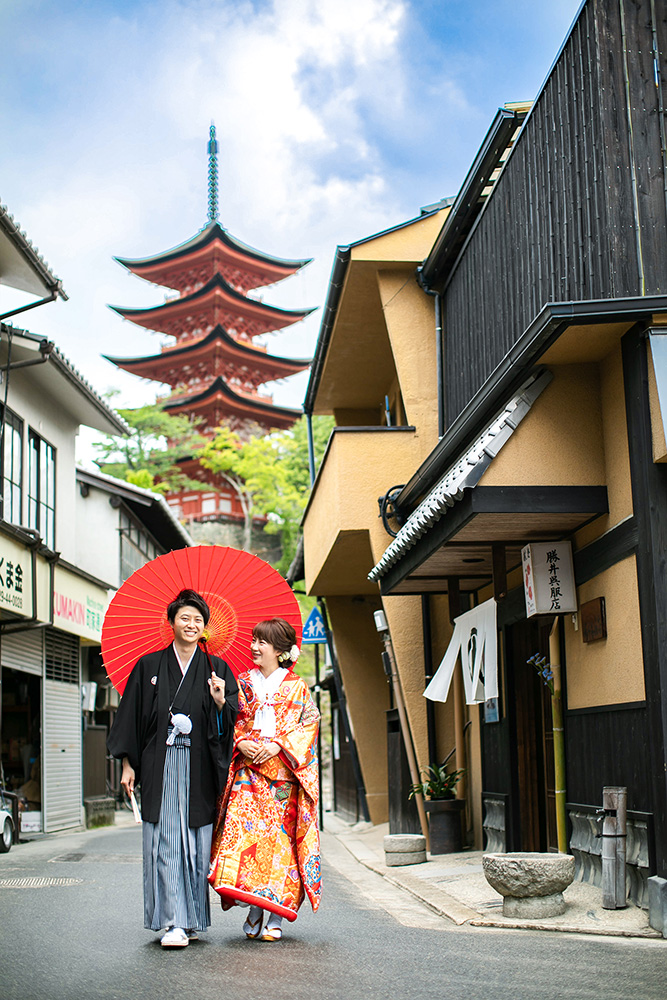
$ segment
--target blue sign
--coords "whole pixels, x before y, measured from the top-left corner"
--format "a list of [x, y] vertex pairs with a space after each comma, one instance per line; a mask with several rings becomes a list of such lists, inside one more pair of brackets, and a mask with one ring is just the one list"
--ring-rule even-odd
[[326, 637], [324, 621], [319, 609], [316, 605], [309, 615], [303, 628], [302, 639], [302, 644], [326, 644]]

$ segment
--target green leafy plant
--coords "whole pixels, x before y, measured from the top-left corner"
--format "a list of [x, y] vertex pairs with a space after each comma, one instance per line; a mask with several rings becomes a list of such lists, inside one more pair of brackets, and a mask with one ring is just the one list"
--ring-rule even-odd
[[428, 799], [451, 799], [455, 797], [455, 786], [465, 773], [464, 769], [449, 771], [445, 765], [433, 765], [421, 770], [421, 773], [425, 780], [419, 783], [412, 784], [409, 798], [414, 798], [417, 793]]

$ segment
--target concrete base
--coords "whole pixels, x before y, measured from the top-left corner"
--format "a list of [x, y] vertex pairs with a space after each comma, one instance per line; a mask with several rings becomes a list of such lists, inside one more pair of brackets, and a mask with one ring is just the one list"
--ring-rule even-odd
[[385, 864], [389, 867], [425, 863], [427, 859], [426, 854], [426, 842], [424, 836], [408, 834], [385, 835], [383, 844], [385, 855]]
[[565, 912], [566, 906], [564, 898], [561, 891], [550, 895], [530, 897], [519, 897], [505, 896], [503, 900], [503, 916], [526, 919], [535, 919], [558, 916]]
[[664, 938], [667, 938], [667, 879], [657, 876], [650, 876], [648, 882], [649, 925], [662, 933]]

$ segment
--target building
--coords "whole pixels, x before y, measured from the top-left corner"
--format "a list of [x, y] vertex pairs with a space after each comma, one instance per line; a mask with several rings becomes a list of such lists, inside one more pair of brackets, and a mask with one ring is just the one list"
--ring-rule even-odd
[[[211, 438], [223, 422], [243, 438], [290, 427], [301, 414], [298, 410], [277, 406], [270, 395], [259, 391], [262, 385], [307, 369], [309, 361], [271, 355], [255, 338], [272, 331], [277, 331], [303, 319], [313, 310], [286, 310], [269, 305], [251, 293], [289, 277], [306, 265], [309, 260], [283, 260], [250, 248], [228, 233], [218, 222], [217, 170], [215, 130], [212, 125], [209, 146], [209, 217], [207, 226], [185, 243], [160, 254], [140, 259], [116, 258], [131, 273], [176, 292], [156, 307], [145, 309], [112, 308], [126, 320], [175, 339], [158, 354], [132, 358], [108, 357], [116, 366], [144, 378], [170, 385], [172, 391], [162, 404], [168, 413], [185, 415], [198, 422], [201, 435]], [[211, 482], [210, 491], [187, 490], [170, 495], [169, 501], [187, 521], [243, 519], [240, 499], [229, 485], [205, 472], [196, 460], [184, 460], [179, 464], [190, 478]]]
[[[92, 794], [105, 792], [103, 740], [95, 741], [82, 724], [96, 721], [90, 682], [99, 683], [102, 704], [105, 697], [99, 654], [103, 616], [113, 591], [133, 569], [160, 552], [190, 544], [189, 537], [160, 496], [75, 467], [75, 441], [81, 424], [108, 434], [126, 434], [128, 427], [51, 342], [30, 332], [8, 325], [5, 320], [63, 294], [59, 283], [3, 208], [0, 212], [0, 281], [33, 296], [26, 306], [4, 313], [0, 320], [0, 370], [3, 376], [0, 445], [3, 508], [0, 520], [0, 689], [1, 783], [11, 791], [19, 792], [29, 807], [22, 815], [23, 832], [51, 832], [82, 825], [86, 784], [92, 771], [104, 781]], [[82, 714], [82, 683], [87, 707]]]
[[[577, 861], [578, 878], [598, 879], [601, 847], [596, 820], [604, 786], [625, 786], [628, 794], [627, 871], [630, 896], [645, 905], [649, 877], [667, 877], [667, 633], [663, 611], [667, 489], [664, 426], [667, 293], [667, 169], [660, 115], [667, 96], [665, 23], [648, 0], [631, 5], [588, 0], [583, 6], [512, 147], [501, 162], [499, 155], [516, 129], [511, 107], [501, 110], [415, 279], [436, 307], [424, 368], [441, 372], [434, 414], [440, 414], [437, 443], [410, 471], [387, 472], [377, 495], [391, 493], [393, 540], [388, 537], [369, 574], [386, 610], [399, 663], [426, 655], [426, 675], [431, 674], [448, 646], [451, 619], [492, 597], [497, 605], [499, 696], [491, 705], [464, 704], [460, 672], [445, 705], [435, 705], [438, 760], [443, 731], [467, 769], [468, 823], [473, 843], [503, 850], [557, 850], [561, 831]], [[527, 617], [521, 562], [523, 546], [543, 542], [572, 545], [576, 611], [555, 617]], [[528, 659], [537, 652], [552, 660], [560, 645], [566, 792], [565, 829], [558, 827], [553, 770], [553, 723], [549, 693]], [[434, 759], [422, 735], [428, 728], [427, 701], [411, 700], [418, 668], [402, 669], [419, 763]], [[313, 558], [307, 518], [303, 532], [310, 589], [319, 593], [319, 560]], [[312, 512], [332, 467], [336, 436], [313, 493]], [[392, 617], [393, 601], [413, 601], [412, 612]], [[425, 640], [406, 651], [403, 635], [421, 632]], [[345, 646], [331, 617], [342, 667]], [[351, 537], [350, 565], [362, 556]], [[363, 764], [364, 750], [358, 724], [354, 727]], [[355, 688], [345, 682], [351, 708]], [[419, 602], [428, 611], [418, 623]]]

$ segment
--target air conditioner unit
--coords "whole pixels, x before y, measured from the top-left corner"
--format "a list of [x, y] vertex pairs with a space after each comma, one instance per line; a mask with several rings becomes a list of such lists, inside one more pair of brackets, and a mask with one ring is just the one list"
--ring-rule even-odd
[[101, 688], [98, 692], [97, 709], [103, 711], [114, 710], [118, 708], [120, 701], [120, 697], [117, 690], [110, 684]]

